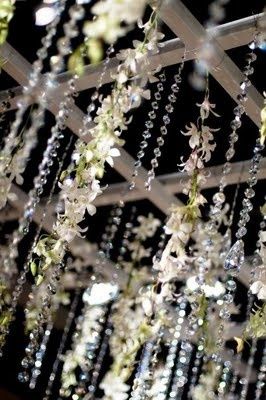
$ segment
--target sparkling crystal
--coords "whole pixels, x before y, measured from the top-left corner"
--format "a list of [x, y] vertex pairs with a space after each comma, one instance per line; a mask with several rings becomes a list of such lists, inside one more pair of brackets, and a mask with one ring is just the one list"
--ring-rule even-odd
[[240, 269], [244, 261], [244, 244], [242, 240], [238, 240], [231, 248], [229, 252], [226, 257], [224, 265], [225, 270], [229, 271], [232, 274], [236, 274]]
[[243, 205], [247, 210], [249, 213], [253, 208], [253, 206], [250, 200], [246, 198], [244, 199], [243, 199], [242, 203]]
[[231, 121], [230, 126], [233, 130], [236, 130], [240, 128], [242, 123], [241, 123], [240, 119], [237, 120], [235, 119]]
[[216, 203], [221, 203], [221, 204], [225, 202], [225, 197], [224, 193], [220, 192], [217, 192], [213, 197], [213, 202]]
[[248, 187], [245, 191], [245, 196], [249, 199], [255, 196], [255, 191], [253, 189], [249, 188]]

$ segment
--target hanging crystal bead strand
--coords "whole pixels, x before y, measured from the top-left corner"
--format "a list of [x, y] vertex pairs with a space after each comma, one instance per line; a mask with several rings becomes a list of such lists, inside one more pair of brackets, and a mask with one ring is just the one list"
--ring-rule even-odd
[[112, 327], [111, 316], [110, 314], [104, 331], [104, 335], [101, 343], [98, 355], [94, 364], [94, 367], [91, 375], [91, 379], [89, 381], [87, 389], [87, 393], [88, 399], [92, 399], [94, 395], [97, 388], [97, 385], [100, 373], [103, 367], [103, 362], [104, 358], [106, 355], [108, 347], [110, 337], [112, 333]]
[[154, 95], [155, 101], [154, 99], [151, 103], [152, 110], [149, 111], [148, 114], [149, 119], [146, 120], [145, 125], [146, 129], [142, 132], [142, 140], [140, 143], [139, 148], [134, 165], [134, 170], [132, 175], [132, 179], [129, 186], [129, 190], [134, 190], [136, 183], [136, 178], [138, 175], [138, 171], [142, 164], [142, 159], [145, 155], [145, 150], [148, 146], [148, 141], [151, 136], [150, 130], [154, 127], [154, 121], [157, 116], [157, 111], [159, 108], [160, 102], [162, 98], [161, 93], [163, 89], [163, 83], [166, 81], [165, 72], [164, 72], [159, 75], [159, 81], [157, 84], [157, 89]]
[[[19, 167], [22, 173], [25, 169], [28, 158], [37, 141], [37, 133], [44, 123], [45, 111], [50, 96], [54, 94], [54, 90], [56, 87], [56, 74], [62, 71], [64, 64], [64, 56], [68, 54], [71, 50], [70, 45], [70, 40], [78, 35], [79, 32], [76, 26], [78, 21], [84, 17], [84, 11], [81, 5], [72, 5], [69, 10], [70, 20], [63, 25], [65, 36], [57, 40], [57, 45], [58, 55], [51, 57], [50, 63], [51, 71], [47, 76], [46, 80], [45, 91], [38, 98], [38, 108], [32, 112], [32, 123], [30, 128], [25, 134], [25, 142], [20, 151], [17, 152], [15, 160]], [[66, 108], [67, 105], [65, 101], [60, 102], [58, 114], [63, 114], [69, 112]], [[64, 124], [61, 124], [60, 130], [64, 130]], [[73, 78], [71, 78], [68, 83], [70, 85]], [[74, 92], [71, 94], [74, 96]]]
[[235, 144], [238, 140], [238, 135], [237, 130], [241, 127], [242, 123], [242, 116], [245, 112], [245, 103], [247, 100], [247, 94], [248, 88], [251, 84], [249, 77], [254, 71], [254, 68], [250, 65], [256, 61], [257, 57], [254, 51], [254, 46], [256, 42], [256, 36], [254, 40], [250, 45], [252, 51], [247, 54], [247, 64], [244, 69], [243, 73], [245, 76], [244, 80], [240, 84], [240, 92], [237, 98], [239, 104], [235, 107], [233, 111], [235, 116], [234, 117], [230, 124], [232, 131], [229, 137], [229, 147], [225, 154], [226, 158], [226, 162], [223, 166], [222, 172], [222, 176], [220, 180], [219, 189], [217, 193], [213, 197], [213, 201], [214, 205], [208, 229], [212, 232], [216, 230], [216, 220], [218, 220], [220, 216], [221, 210], [226, 199], [224, 194], [224, 190], [226, 186], [226, 178], [231, 171], [231, 166], [230, 162], [233, 157], [235, 153]]
[[240, 379], [240, 383], [242, 386], [239, 399], [241, 400], [245, 400], [247, 398], [248, 388], [249, 390], [250, 379], [253, 367], [254, 366], [255, 356], [257, 349], [257, 341], [256, 339], [252, 341], [252, 345], [250, 350], [250, 354], [248, 359], [247, 364], [246, 372], [244, 377]]
[[114, 46], [110, 45], [106, 52], [106, 57], [103, 63], [103, 68], [97, 83], [96, 89], [92, 95], [91, 97], [89, 106], [87, 108], [87, 112], [86, 114], [83, 118], [83, 125], [79, 132], [79, 137], [83, 137], [87, 134], [89, 129], [92, 127], [92, 118], [93, 120], [92, 113], [95, 111], [96, 107], [96, 102], [99, 98], [99, 89], [102, 87], [103, 83], [103, 79], [106, 73], [108, 65], [109, 65], [111, 58], [112, 53], [114, 53]]
[[29, 105], [31, 101], [31, 97], [38, 86], [39, 86], [41, 78], [41, 72], [43, 68], [43, 64], [48, 55], [48, 50], [52, 44], [52, 40], [55, 35], [57, 31], [57, 27], [60, 21], [62, 12], [64, 11], [66, 4], [66, 0], [60, 0], [57, 10], [57, 15], [53, 21], [46, 27], [47, 32], [46, 36], [42, 40], [42, 46], [37, 52], [37, 60], [34, 61], [32, 67], [32, 71], [30, 74], [28, 85], [24, 87], [21, 99], [17, 102], [18, 109], [15, 116], [15, 119], [12, 124], [8, 135], [5, 140], [5, 146], [1, 152], [8, 161], [12, 153], [17, 144], [16, 138], [18, 133], [19, 128], [23, 121], [23, 116]]
[[[40, 195], [42, 194], [44, 185], [47, 183], [47, 176], [49, 176], [55, 157], [56, 158], [61, 138], [60, 131], [54, 131], [52, 136], [48, 141], [48, 145], [44, 153], [43, 159], [39, 167], [39, 174], [34, 179], [34, 187], [29, 194], [29, 199], [26, 205], [25, 205], [23, 217], [19, 221], [19, 226], [12, 236], [9, 255], [4, 262], [5, 268], [8, 268], [13, 265], [18, 254], [17, 248], [19, 243], [28, 232], [30, 224], [32, 221], [34, 212], [40, 200]], [[10, 317], [10, 321], [12, 321], [14, 316], [19, 297], [22, 291], [22, 289], [26, 280], [26, 276], [29, 270], [29, 261], [30, 263], [29, 255], [32, 254], [32, 247], [25, 264], [24, 264], [23, 269], [20, 273], [12, 295], [11, 305], [9, 309]], [[55, 185], [59, 176], [56, 175], [42, 218], [42, 223], [43, 223], [48, 205], [50, 204], [52, 195], [55, 189]], [[1, 327], [1, 334], [6, 336], [8, 332], [9, 326], [5, 326]], [[38, 233], [36, 233], [33, 246], [37, 243]], [[67, 150], [69, 149], [70, 143], [69, 143], [64, 154], [63, 159], [65, 158]], [[59, 165], [59, 171], [62, 167], [63, 160]], [[5, 343], [5, 339], [3, 339], [1, 345], [3, 347]], [[61, 116], [60, 121], [61, 123], [63, 121]], [[39, 226], [39, 233], [42, 226]]]
[[217, 400], [223, 400], [225, 397], [225, 395], [228, 391], [229, 386], [232, 373], [232, 363], [229, 361], [225, 361], [222, 369], [222, 373], [220, 378], [217, 390], [218, 392]]
[[263, 398], [262, 396], [265, 391], [266, 385], [266, 341], [264, 341], [263, 355], [262, 358], [261, 363], [258, 374], [258, 378], [256, 383], [255, 396], [254, 400], [263, 400]]
[[191, 358], [193, 350], [193, 346], [187, 341], [181, 341], [181, 348], [179, 352], [177, 365], [176, 365], [173, 379], [170, 391], [169, 396], [177, 400], [181, 400], [184, 391], [184, 387], [188, 380], [187, 376], [189, 368]]
[[31, 389], [35, 389], [38, 377], [41, 375], [41, 370], [44, 357], [45, 356], [47, 347], [53, 326], [53, 323], [50, 319], [45, 330], [43, 338], [40, 346], [38, 351], [36, 352], [35, 359], [34, 367], [32, 370], [32, 375], [30, 380], [29, 387]]
[[[68, 314], [66, 322], [64, 327], [63, 334], [61, 338], [59, 347], [56, 356], [55, 360], [52, 367], [52, 371], [49, 377], [47, 386], [45, 391], [45, 395], [42, 400], [49, 400], [52, 393], [53, 386], [59, 366], [62, 361], [62, 356], [65, 350], [66, 344], [68, 337], [70, 329], [74, 320], [78, 305], [80, 297], [80, 290], [78, 290], [75, 295], [74, 299], [72, 302], [70, 310]], [[32, 377], [30, 384], [30, 388], [35, 388], [36, 380], [34, 382], [34, 387], [31, 387]], [[41, 366], [38, 365], [39, 372], [41, 372]], [[32, 375], [34, 376], [34, 372]]]
[[129, 398], [129, 400], [143, 400], [146, 389], [145, 380], [146, 375], [149, 369], [149, 363], [151, 358], [153, 347], [154, 344], [152, 340], [144, 344], [144, 345], [141, 356], [133, 383], [131, 392]]
[[167, 400], [167, 393], [171, 379], [174, 365], [177, 354], [180, 336], [181, 336], [181, 332], [184, 322], [186, 314], [186, 309], [187, 305], [184, 299], [180, 297], [176, 310], [178, 318], [177, 319], [177, 323], [172, 334], [168, 352], [163, 372], [163, 377], [161, 380], [160, 391], [158, 395], [158, 400]]
[[[179, 67], [178, 72], [174, 77], [175, 83], [172, 84], [171, 89], [171, 93], [168, 97], [169, 103], [165, 107], [166, 114], [163, 117], [163, 124], [160, 128], [160, 135], [157, 139], [157, 147], [153, 150], [154, 157], [151, 161], [151, 168], [148, 172], [148, 177], [145, 183], [145, 189], [151, 191], [151, 183], [155, 176], [155, 170], [158, 166], [158, 160], [161, 155], [161, 149], [164, 144], [164, 136], [166, 136], [168, 131], [167, 127], [170, 123], [170, 115], [174, 110], [174, 105], [176, 102], [177, 98], [176, 94], [179, 92], [182, 79], [181, 77], [184, 66], [185, 60], [185, 54], [182, 58], [182, 62]], [[163, 91], [163, 85], [158, 84], [159, 88], [160, 86]]]
[[264, 147], [264, 145], [260, 143], [260, 139], [257, 139], [253, 152], [254, 153], [249, 171], [249, 177], [247, 181], [248, 187], [244, 193], [244, 199], [242, 200], [242, 204], [243, 208], [240, 212], [240, 219], [238, 223], [238, 229], [236, 233], [237, 241], [232, 247], [229, 252], [225, 260], [224, 268], [231, 274], [237, 275], [244, 261], [244, 246], [243, 237], [247, 234], [246, 224], [251, 219], [249, 215], [253, 208], [251, 200], [255, 195], [255, 192], [253, 188], [257, 182], [257, 177], [259, 169], [259, 164], [261, 160]]
[[60, 278], [61, 272], [64, 268], [64, 264], [62, 263], [55, 267], [48, 284], [47, 285], [47, 290], [42, 302], [43, 306], [37, 318], [36, 325], [30, 334], [30, 340], [28, 344], [25, 349], [26, 354], [21, 363], [23, 371], [19, 373], [18, 378], [20, 382], [24, 383], [28, 382], [30, 377], [29, 370], [34, 364], [34, 354], [38, 351], [39, 345], [39, 340], [41, 336], [44, 332], [44, 327], [47, 323], [50, 315], [51, 299], [52, 296], [55, 295], [57, 286]]
[[191, 397], [192, 391], [196, 384], [198, 379], [201, 363], [204, 356], [204, 347], [205, 341], [202, 339], [197, 342], [197, 348], [194, 360], [193, 367], [192, 367], [190, 380], [189, 387], [188, 399], [189, 399], [193, 398]]

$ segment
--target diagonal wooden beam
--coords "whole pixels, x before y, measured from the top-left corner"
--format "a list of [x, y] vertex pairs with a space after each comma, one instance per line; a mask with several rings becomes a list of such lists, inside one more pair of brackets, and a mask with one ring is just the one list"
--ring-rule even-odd
[[[186, 45], [187, 50], [194, 52], [194, 58], [197, 58], [201, 48], [202, 44], [207, 37], [207, 33], [205, 29], [180, 0], [175, 0], [173, 1], [167, 1], [163, 2], [160, 11], [161, 18], [168, 26]], [[244, 80], [244, 76], [240, 70], [226, 53], [216, 39], [212, 40], [213, 51], [210, 62], [211, 66], [210, 72], [213, 76], [234, 100], [237, 101], [237, 96], [239, 93], [239, 84]], [[248, 90], [247, 100], [245, 104], [246, 113], [257, 126], [261, 125], [260, 114], [263, 104], [263, 97], [252, 84]], [[253, 19], [254, 25], [255, 27], [255, 19]]]
[[[212, 35], [215, 28], [216, 39], [220, 46], [225, 50], [227, 50], [248, 44], [253, 38], [255, 30], [255, 21], [262, 18], [265, 13], [261, 13], [256, 15], [230, 22], [208, 30], [208, 34]], [[164, 42], [158, 53], [150, 57], [151, 66], [155, 68], [159, 65], [164, 67], [176, 64], [181, 62], [184, 51], [184, 44], [178, 37]], [[103, 63], [96, 65], [89, 65], [85, 67], [84, 73], [76, 82], [77, 91], [85, 90], [94, 87], [100, 76], [103, 70]], [[117, 67], [119, 61], [115, 58], [112, 58], [108, 65], [106, 73], [103, 78], [103, 84], [111, 82], [113, 73]], [[15, 96], [10, 102], [10, 110], [17, 108], [17, 103], [22, 94], [22, 86], [11, 88]], [[58, 90], [61, 92], [66, 89], [66, 83], [70, 77], [68, 71], [58, 75], [58, 81], [59, 85]], [[3, 45], [0, 51], [3, 59], [6, 60], [12, 56], [12, 52], [8, 45]], [[187, 61], [195, 58], [197, 50], [193, 49], [187, 52], [186, 57]], [[8, 90], [0, 92], [0, 103], [8, 99]]]
[[[145, 189], [144, 185], [147, 178], [147, 171], [141, 167], [136, 178], [136, 185], [141, 192], [145, 193], [147, 198], [163, 212], [167, 212], [170, 206], [178, 203], [178, 200], [172, 195], [168, 193], [160, 182], [154, 179], [153, 184], [153, 190], [148, 192]], [[27, 84], [31, 69], [31, 64], [26, 60], [14, 49], [10, 45], [6, 43], [3, 50], [1, 49], [3, 57], [7, 60], [3, 67], [4, 70], [22, 85], [26, 85]], [[130, 182], [133, 170], [134, 160], [122, 147], [120, 150], [122, 156], [116, 158], [114, 167], [120, 175], [121, 175]], [[73, 104], [71, 112], [65, 124], [78, 136], [80, 136], [80, 132], [83, 125], [83, 119], [85, 115], [77, 106]], [[58, 112], [60, 102], [63, 101], [64, 95], [56, 91], [49, 97], [47, 107], [55, 116]], [[88, 142], [92, 139], [89, 135], [80, 138], [86, 142]]]

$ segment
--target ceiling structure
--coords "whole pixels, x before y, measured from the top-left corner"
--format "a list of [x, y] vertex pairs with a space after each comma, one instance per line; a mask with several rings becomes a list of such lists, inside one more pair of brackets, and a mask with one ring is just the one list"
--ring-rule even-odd
[[[164, 1], [160, 13], [161, 19], [176, 36], [176, 38], [165, 41], [158, 54], [151, 56], [151, 66], [155, 67], [159, 64], [166, 67], [180, 63], [184, 52], [184, 42], [186, 46], [186, 61], [197, 59], [199, 52], [200, 44], [206, 36], [206, 31], [181, 0]], [[210, 72], [215, 79], [231, 97], [235, 101], [239, 91], [239, 86], [244, 76], [238, 67], [229, 56], [226, 51], [246, 45], [253, 40], [257, 27], [257, 23], [266, 13], [247, 17], [220, 25], [215, 31], [215, 49], [211, 62], [212, 68]], [[152, 191], [147, 191], [144, 184], [147, 178], [147, 169], [141, 167], [136, 178], [136, 190], [126, 191], [123, 198], [124, 202], [132, 202], [147, 199], [165, 215], [170, 206], [182, 202], [175, 195], [182, 192], [182, 187], [187, 178], [187, 174], [174, 172], [157, 176], [152, 183]], [[11, 100], [11, 110], [15, 110], [31, 71], [31, 65], [16, 49], [6, 42], [0, 49], [0, 55], [3, 60], [3, 70], [20, 85], [11, 89], [16, 94]], [[128, 182], [122, 182], [110, 184], [103, 194], [97, 198], [95, 204], [99, 207], [117, 203], [121, 198], [121, 193], [124, 193], [131, 179], [135, 160], [125, 149], [120, 148], [121, 156], [115, 160], [114, 169]], [[256, 126], [260, 127], [260, 113], [263, 103], [263, 96], [252, 84], [248, 90], [246, 106], [246, 114]], [[43, 217], [46, 199], [42, 200], [35, 213], [33, 221], [37, 224], [42, 224], [44, 230], [51, 231], [55, 216], [54, 210], [59, 196], [55, 194]], [[76, 85], [78, 93], [93, 88], [103, 70], [104, 62], [96, 66], [86, 66], [84, 75], [78, 78]], [[58, 111], [60, 103], [63, 99], [67, 81], [71, 77], [67, 71], [58, 76], [58, 87], [55, 95], [49, 99], [47, 107], [50, 112], [55, 115]], [[246, 181], [248, 172], [249, 160], [234, 162], [228, 180], [228, 184], [237, 184]], [[66, 122], [67, 127], [79, 138], [85, 114], [77, 105], [73, 104], [72, 110]], [[22, 211], [28, 199], [28, 194], [14, 184], [12, 192], [17, 193], [17, 199], [10, 202], [13, 207], [9, 212], [17, 216], [14, 210]], [[211, 177], [207, 180], [205, 189], [214, 188], [218, 186], [222, 170], [221, 164], [210, 167]], [[122, 271], [117, 271], [111, 260], [106, 260], [104, 272], [108, 278], [112, 277], [113, 273], [117, 273], [121, 286], [126, 279]], [[118, 60], [114, 57], [109, 64], [103, 78], [103, 84], [111, 83], [112, 75], [118, 64]], [[248, 285], [248, 262], [241, 272], [240, 279], [244, 284]], [[264, 157], [258, 179], [262, 180], [266, 179], [266, 160]], [[83, 244], [85, 239], [75, 239], [71, 245], [70, 250]], [[97, 261], [97, 250], [91, 253], [90, 263], [94, 266]], [[0, 103], [8, 98], [8, 90], [0, 92]], [[229, 335], [234, 336], [242, 329], [240, 324]], [[8, 220], [8, 213], [1, 213], [2, 218]], [[88, 142], [92, 139], [87, 136], [81, 139]], [[242, 372], [246, 370], [242, 363]], [[257, 378], [253, 372], [252, 379]], [[211, 28], [207, 34], [212, 34]]]

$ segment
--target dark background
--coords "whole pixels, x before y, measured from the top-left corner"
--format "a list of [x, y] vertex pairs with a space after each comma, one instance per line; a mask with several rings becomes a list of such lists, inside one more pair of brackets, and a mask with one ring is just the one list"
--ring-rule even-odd
[[[0, 386], [0, 400], [19, 399], [23, 400], [42, 399], [43, 394], [55, 355], [55, 350], [59, 344], [62, 331], [58, 328], [53, 331], [43, 367], [43, 372], [35, 391], [31, 391], [17, 381], [17, 375], [20, 370], [20, 363], [27, 340], [24, 334], [23, 320], [24, 316], [23, 309], [19, 307], [16, 322], [13, 324], [4, 357], [1, 361]], [[198, 108], [194, 105], [202, 100], [203, 94], [192, 89], [188, 82], [188, 77], [192, 70], [193, 62], [186, 62], [183, 75], [183, 80], [174, 112], [171, 116], [171, 121], [157, 172], [157, 175], [178, 171], [177, 165], [180, 161], [180, 157], [187, 154], [188, 150], [187, 138], [182, 136], [180, 132], [188, 122], [196, 120]], [[36, 57], [36, 52], [45, 33], [45, 28], [34, 26], [34, 11], [39, 1], [22, 1], [17, 1], [17, 7], [15, 15], [10, 25], [9, 43], [29, 61], [33, 62]], [[210, 76], [210, 100], [217, 105], [216, 111], [222, 116], [219, 120], [211, 118], [211, 127], [222, 127], [216, 135], [217, 147], [209, 165], [216, 165], [224, 163], [224, 155], [228, 145], [227, 139], [230, 132], [230, 122], [233, 117], [234, 102], [219, 84]], [[149, 103], [144, 101], [141, 107], [133, 112], [133, 120], [128, 129], [123, 135], [126, 140], [125, 148], [132, 156], [136, 157], [147, 114], [150, 109]], [[45, 128], [40, 130], [38, 147], [34, 151], [25, 174], [25, 182], [22, 189], [28, 192], [33, 185], [33, 178], [38, 172], [38, 165], [50, 133], [50, 129], [54, 122], [54, 117], [47, 111]], [[233, 161], [246, 160], [252, 158], [252, 149], [258, 134], [257, 127], [244, 114], [243, 124], [239, 131], [239, 140], [236, 146], [236, 154]], [[259, 207], [264, 203], [265, 189], [265, 180], [261, 180], [257, 186], [257, 195], [254, 201], [254, 207], [248, 227], [248, 233], [245, 238], [246, 250], [247, 254], [252, 254], [254, 250], [260, 218]], [[149, 169], [154, 147], [159, 133], [157, 128], [161, 123], [164, 113], [164, 109], [173, 79], [173, 75], [177, 72], [178, 66], [173, 66], [165, 69], [167, 79], [164, 86], [163, 98], [147, 153], [143, 161], [144, 168]], [[226, 17], [224, 23], [261, 12], [266, 2], [259, 0], [250, 1], [232, 0], [226, 7]], [[86, 224], [89, 228], [87, 235], [88, 240], [99, 243], [107, 220], [110, 213], [111, 207], [100, 207], [96, 216], [87, 218]], [[251, 79], [256, 88], [262, 93], [265, 88], [265, 52], [257, 50], [258, 59], [255, 65], [256, 72]], [[202, 24], [206, 21], [209, 1], [196, 2], [191, 0], [185, 0], [184, 3]], [[163, 221], [165, 217], [160, 211], [147, 200], [134, 203], [137, 208], [137, 214], [145, 214], [152, 212]], [[248, 50], [246, 46], [228, 51], [234, 62], [241, 68], [245, 65], [245, 56]], [[34, 223], [30, 232], [20, 246], [20, 254], [18, 265], [21, 269], [35, 229]], [[124, 178], [108, 167], [102, 184], [122, 182]], [[122, 48], [130, 47], [133, 39], [142, 37], [135, 29], [126, 39], [121, 39], [115, 47], [117, 51]], [[3, 70], [0, 76], [0, 90], [18, 86]], [[81, 93], [75, 102], [85, 112], [92, 90], [86, 90]], [[243, 183], [240, 187], [236, 208], [233, 227], [235, 233], [237, 220], [238, 221], [242, 195], [246, 186]], [[244, 314], [246, 289], [239, 283], [237, 295], [237, 301], [242, 304], [242, 319]], [[122, 219], [121, 230], [130, 216], [133, 203], [129, 203], [125, 208]], [[12, 231], [17, 226], [15, 222], [2, 224], [2, 236]], [[235, 194], [236, 184], [226, 188], [227, 199], [230, 204]], [[66, 128], [65, 137], [60, 150], [58, 158], [59, 160], [71, 135], [70, 131]], [[175, 37], [164, 24], [161, 29], [166, 35], [165, 40]], [[208, 189], [203, 194], [209, 199], [215, 193], [215, 189]], [[256, 357], [256, 365], [259, 365], [261, 354], [261, 342]], [[102, 88], [102, 93], [110, 93], [111, 83]], [[14, 117], [14, 112], [10, 111], [6, 120], [7, 125]], [[121, 232], [117, 237], [115, 244], [119, 245], [121, 237]], [[55, 53], [55, 46], [50, 51], [50, 57]], [[152, 92], [156, 89], [154, 84], [149, 86]], [[49, 181], [44, 195], [49, 193]], [[155, 250], [158, 238], [153, 243]], [[253, 399], [251, 390], [248, 398]], [[115, 251], [110, 256], [115, 259]], [[58, 399], [56, 393], [52, 399]], [[56, 165], [52, 174], [56, 173]], [[63, 34], [61, 29], [58, 37]]]

